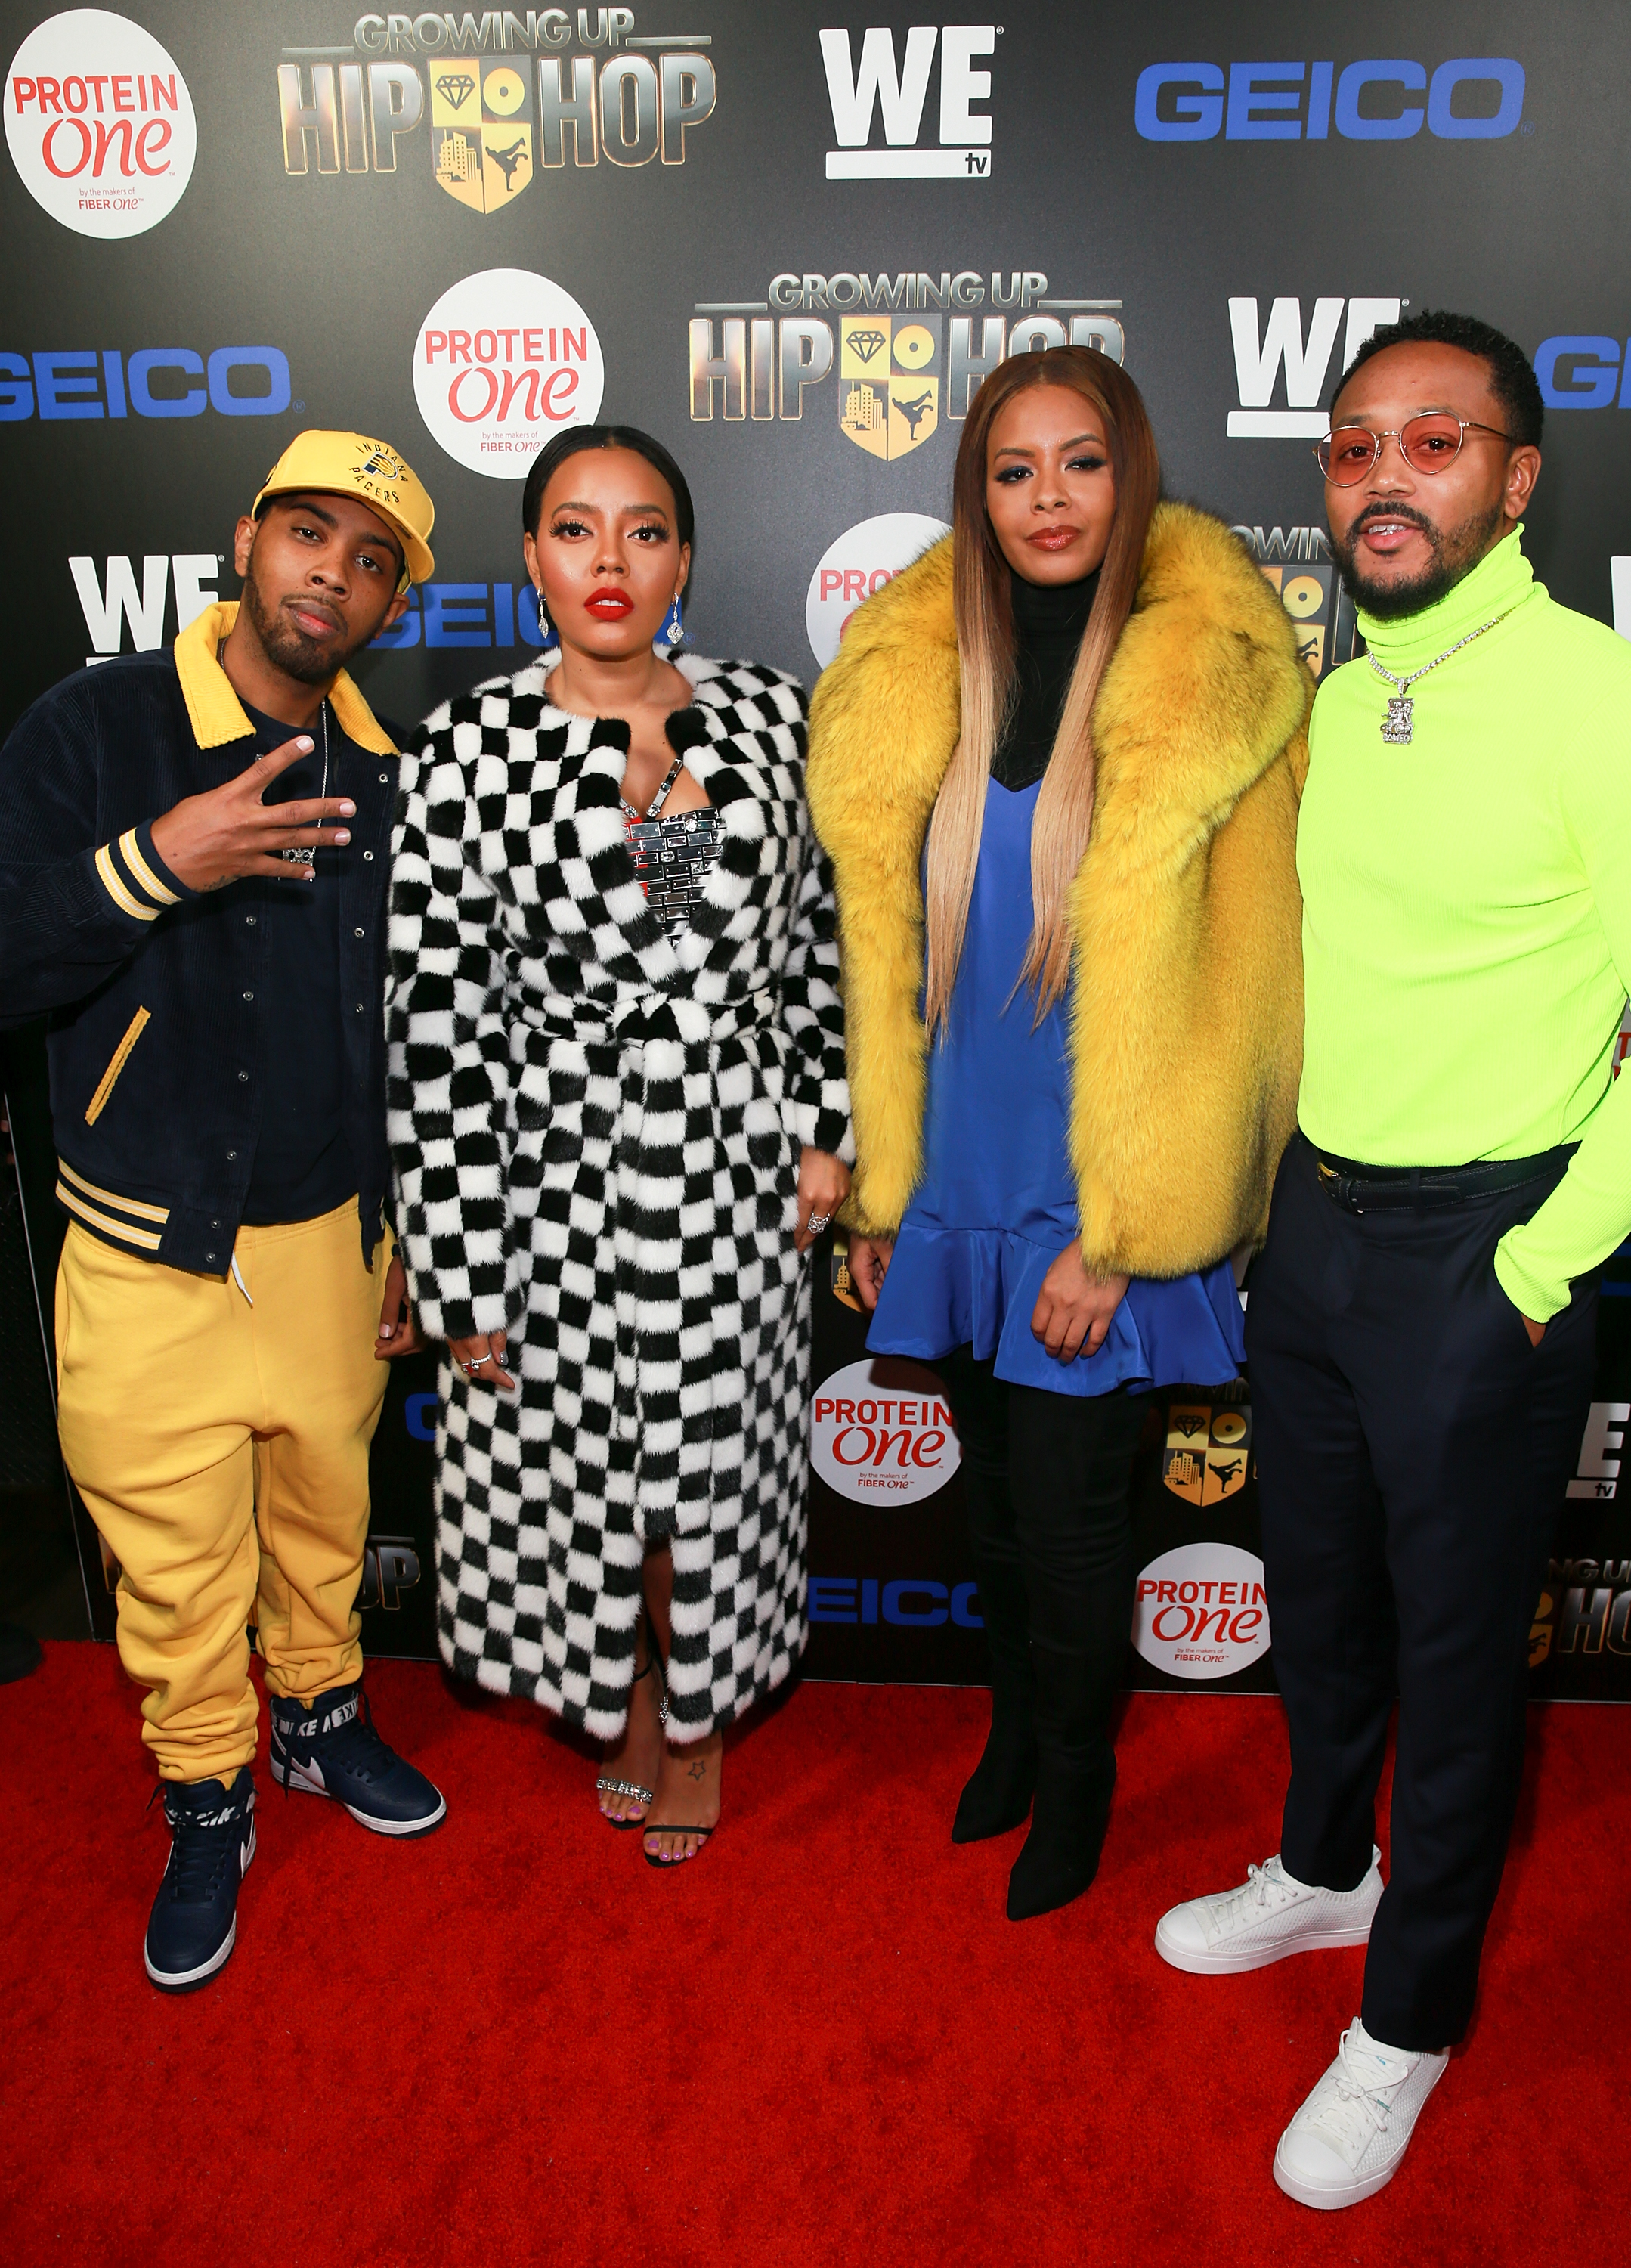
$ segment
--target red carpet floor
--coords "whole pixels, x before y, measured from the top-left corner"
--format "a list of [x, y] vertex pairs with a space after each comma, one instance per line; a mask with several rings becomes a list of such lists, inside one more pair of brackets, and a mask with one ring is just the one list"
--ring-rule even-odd
[[1064, 1913], [1014, 1928], [1000, 1906], [1017, 1838], [957, 1852], [946, 1824], [984, 1727], [983, 1695], [804, 1686], [733, 1740], [724, 1830], [702, 1860], [666, 1877], [594, 1815], [586, 1759], [521, 1704], [491, 1705], [422, 1667], [379, 1664], [370, 1681], [381, 1727], [444, 1786], [452, 1816], [427, 1842], [393, 1847], [320, 1801], [261, 1787], [260, 1850], [241, 1897], [239, 1948], [218, 1984], [178, 2001], [146, 1984], [139, 1945], [165, 1840], [136, 1749], [137, 1707], [110, 1648], [57, 1644], [37, 1676], [0, 1690], [6, 1851], [0, 1898], [0, 2261], [190, 2268], [266, 2260], [279, 2268], [599, 2263], [1151, 2264], [1606, 2263], [1627, 2257], [1627, 1852], [1631, 1844], [1631, 1710], [1539, 1708], [1519, 1832], [1491, 1937], [1478, 2023], [1430, 2104], [1403, 2173], [1375, 2202], [1319, 2217], [1282, 2198], [1268, 2173], [1275, 2137], [1358, 2006], [1360, 1953], [1308, 1957], [1240, 1979], [1186, 1979], [1156, 1959], [1150, 1933], [1165, 1903], [1231, 1881], [1275, 1846], [1286, 1749], [1277, 1704], [1229, 1697], [1134, 1698], [1120, 1732], [1121, 1785], [1104, 1868], [1091, 1895]]

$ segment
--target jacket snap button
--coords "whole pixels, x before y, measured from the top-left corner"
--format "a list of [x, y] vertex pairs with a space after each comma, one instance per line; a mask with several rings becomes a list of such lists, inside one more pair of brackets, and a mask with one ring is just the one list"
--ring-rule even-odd
[[382, 773], [378, 777], [379, 783], [383, 784], [387, 784], [388, 778], [388, 774]]
[[205, 1256], [208, 1261], [214, 1262], [217, 1256], [213, 1250], [207, 1253]]
[[246, 925], [252, 926], [256, 925], [256, 917], [252, 914], [246, 916]]
[[238, 1155], [236, 1149], [231, 1149], [226, 1154], [228, 1161], [235, 1160]]
[[361, 939], [365, 934], [364, 927], [356, 927], [354, 931], [354, 936]]
[[249, 1074], [244, 1071], [240, 1071], [237, 1076], [241, 1083], [248, 1083]]
[[364, 1006], [363, 1003], [359, 1003], [356, 1005], [356, 1012], [360, 1013], [364, 1012]]
[[222, 1224], [217, 1220], [212, 1220], [211, 1225], [213, 1228], [218, 1229]]
[[251, 990], [246, 990], [242, 996], [245, 1001], [249, 1002], [253, 1002], [255, 994]]
[[372, 862], [374, 855], [371, 850], [365, 850], [363, 855], [365, 862]]

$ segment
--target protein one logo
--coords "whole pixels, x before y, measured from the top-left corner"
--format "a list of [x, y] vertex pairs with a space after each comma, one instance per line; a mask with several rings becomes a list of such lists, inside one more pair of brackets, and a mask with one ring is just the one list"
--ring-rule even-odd
[[178, 203], [190, 180], [195, 156], [195, 117], [187, 85], [167, 51], [146, 30], [119, 15], [99, 10], [75, 10], [53, 17], [29, 33], [12, 59], [4, 94], [6, 139], [17, 172], [36, 202], [55, 219], [82, 235], [120, 239], [143, 232], [160, 223]]
[[467, 276], [442, 294], [425, 318], [415, 345], [413, 376], [419, 412], [442, 449], [469, 469], [496, 478], [523, 479], [542, 443], [562, 427], [594, 420], [603, 395], [604, 367], [598, 335], [584, 308], [562, 286], [533, 272], [500, 268]]
[[1262, 1562], [1253, 1554], [1225, 1543], [1206, 1541], [1180, 1546], [1160, 1556], [1143, 1569], [1138, 1580], [1133, 1634], [1135, 1646], [1144, 1661], [1174, 1676], [1193, 1681], [1219, 1679], [1245, 1668], [1269, 1648], [1270, 1638]]
[[857, 608], [950, 531], [944, 522], [918, 512], [878, 514], [849, 528], [827, 549], [812, 576], [807, 593], [805, 616], [808, 640], [819, 666], [824, 669], [835, 656], [849, 620]]
[[819, 1385], [812, 1403], [812, 1460], [817, 1472], [839, 1494], [856, 1503], [908, 1503], [936, 1493], [951, 1477], [959, 1463], [959, 1447], [942, 1383], [931, 1369], [897, 1357], [876, 1357], [844, 1366]]

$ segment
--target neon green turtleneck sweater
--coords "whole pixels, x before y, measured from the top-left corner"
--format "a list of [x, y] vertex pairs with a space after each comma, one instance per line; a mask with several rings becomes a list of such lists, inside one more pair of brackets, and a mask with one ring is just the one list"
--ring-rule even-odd
[[1348, 1158], [1385, 1167], [1447, 1165], [1524, 1156], [1579, 1142], [1562, 1182], [1531, 1220], [1501, 1241], [1495, 1272], [1521, 1312], [1543, 1322], [1568, 1304], [1570, 1280], [1595, 1266], [1631, 1233], [1631, 1075], [1612, 1083], [1611, 1064], [1631, 975], [1631, 643], [1550, 599], [1519, 549], [1520, 528], [1500, 542], [1442, 601], [1400, 622], [1359, 622], [1370, 652], [1396, 675], [1410, 674], [1494, 615], [1505, 619], [1415, 686], [1412, 744], [1398, 747], [1379, 737], [1392, 688], [1361, 658], [1337, 669], [1322, 683], [1311, 713], [1310, 771], [1299, 822], [1298, 865], [1304, 902], [1306, 1032], [1299, 1119], [1311, 1142]]

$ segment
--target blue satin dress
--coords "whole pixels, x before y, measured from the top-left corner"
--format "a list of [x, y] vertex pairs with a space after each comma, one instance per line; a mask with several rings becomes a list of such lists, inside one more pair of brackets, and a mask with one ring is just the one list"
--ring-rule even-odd
[[929, 1060], [922, 1180], [901, 1224], [867, 1342], [870, 1351], [933, 1361], [964, 1345], [1008, 1382], [1083, 1396], [1174, 1384], [1216, 1384], [1235, 1378], [1245, 1351], [1240, 1305], [1229, 1262], [1172, 1280], [1133, 1279], [1098, 1353], [1066, 1363], [1050, 1356], [1030, 1326], [1047, 1269], [1079, 1232], [1068, 1138], [1071, 1093], [1068, 1000], [1058, 1002], [1035, 1029], [1031, 994], [1013, 991], [1032, 927], [1029, 843], [1040, 781], [1017, 792], [990, 782], [967, 926], [944, 1043], [932, 1045]]

